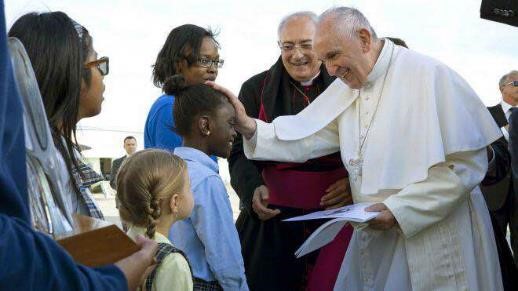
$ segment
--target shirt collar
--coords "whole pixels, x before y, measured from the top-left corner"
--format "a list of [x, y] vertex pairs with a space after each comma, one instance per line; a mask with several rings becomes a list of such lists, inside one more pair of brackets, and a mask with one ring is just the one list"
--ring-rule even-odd
[[383, 47], [377, 60], [372, 70], [369, 74], [367, 78], [367, 82], [365, 86], [367, 88], [371, 87], [378, 78], [384, 75], [389, 66], [392, 53], [394, 45], [391, 41], [387, 39], [383, 39]]
[[[129, 237], [136, 239], [137, 236], [140, 235], [146, 236], [146, 232], [147, 230], [146, 228], [134, 225], [131, 225], [127, 233]], [[171, 243], [167, 237], [160, 233], [155, 231], [155, 234], [153, 240], [158, 243], [164, 243], [171, 244]]]
[[208, 156], [208, 155], [201, 151], [197, 149], [189, 147], [176, 147], [173, 153], [185, 160], [198, 162], [212, 170], [217, 173], [219, 173], [219, 167], [217, 163]]
[[504, 112], [505, 113], [507, 113], [510, 109], [510, 108], [514, 107], [510, 104], [509, 104], [503, 100], [502, 99], [501, 105]]
[[310, 79], [309, 80], [300, 82], [301, 85], [304, 86], [311, 86], [316, 78], [320, 75], [320, 69], [315, 76]]

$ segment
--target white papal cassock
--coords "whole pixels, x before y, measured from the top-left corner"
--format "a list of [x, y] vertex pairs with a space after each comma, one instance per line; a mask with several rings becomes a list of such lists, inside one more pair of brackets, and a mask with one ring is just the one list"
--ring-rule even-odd
[[299, 115], [279, 117], [270, 124], [257, 120], [256, 136], [244, 143], [245, 154], [251, 159], [301, 162], [340, 150], [343, 161], [349, 173], [354, 202], [382, 202], [392, 211], [399, 226], [387, 231], [376, 231], [357, 224], [334, 290], [503, 290], [497, 252], [488, 211], [478, 186], [485, 174], [487, 167], [486, 146], [500, 137], [500, 132], [489, 113], [474, 92], [462, 78], [444, 64], [385, 40], [382, 50], [365, 86], [359, 90], [351, 89], [338, 79]]

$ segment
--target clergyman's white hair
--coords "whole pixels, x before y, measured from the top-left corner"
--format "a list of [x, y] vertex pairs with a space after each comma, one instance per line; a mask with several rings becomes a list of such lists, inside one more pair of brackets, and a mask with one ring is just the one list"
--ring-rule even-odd
[[357, 32], [362, 29], [367, 29], [371, 34], [374, 39], [377, 39], [377, 35], [367, 19], [360, 11], [354, 8], [346, 7], [335, 7], [329, 9], [322, 13], [319, 17], [319, 21], [321, 22], [329, 18], [330, 18], [340, 22], [337, 25], [340, 29], [347, 37], [352, 38], [357, 37]]
[[308, 11], [299, 11], [301, 12], [296, 12], [288, 15], [284, 17], [283, 18], [280, 23], [278, 27], [278, 36], [280, 39], [280, 35], [282, 30], [288, 22], [296, 18], [303, 17], [309, 18], [315, 25], [318, 21], [318, 17], [314, 12]]

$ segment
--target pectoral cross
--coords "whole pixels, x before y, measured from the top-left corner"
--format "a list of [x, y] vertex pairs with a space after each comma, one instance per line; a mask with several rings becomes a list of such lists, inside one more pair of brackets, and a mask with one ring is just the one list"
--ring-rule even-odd
[[349, 159], [348, 163], [350, 170], [350, 175], [351, 175], [353, 180], [356, 181], [361, 175], [362, 177], [362, 168], [363, 160], [359, 157], [355, 159]]

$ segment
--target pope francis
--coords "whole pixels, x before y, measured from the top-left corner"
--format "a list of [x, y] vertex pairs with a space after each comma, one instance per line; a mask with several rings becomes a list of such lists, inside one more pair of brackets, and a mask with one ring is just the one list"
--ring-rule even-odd
[[328, 10], [320, 16], [313, 47], [330, 74], [338, 77], [336, 81], [303, 111], [296, 115], [280, 117], [268, 124], [248, 117], [242, 105], [231, 92], [214, 84], [215, 88], [224, 92], [236, 109], [236, 128], [244, 137], [245, 154], [251, 159], [301, 162], [340, 150], [343, 163], [349, 172], [354, 202], [374, 202], [369, 210], [381, 212], [367, 227], [357, 225], [334, 290], [502, 290], [500, 268], [489, 214], [478, 186], [485, 174], [487, 167], [486, 146], [499, 138], [501, 134], [489, 113], [470, 86], [454, 71], [438, 61], [394, 44], [389, 39], [379, 39], [366, 18], [356, 9], [341, 7]]

